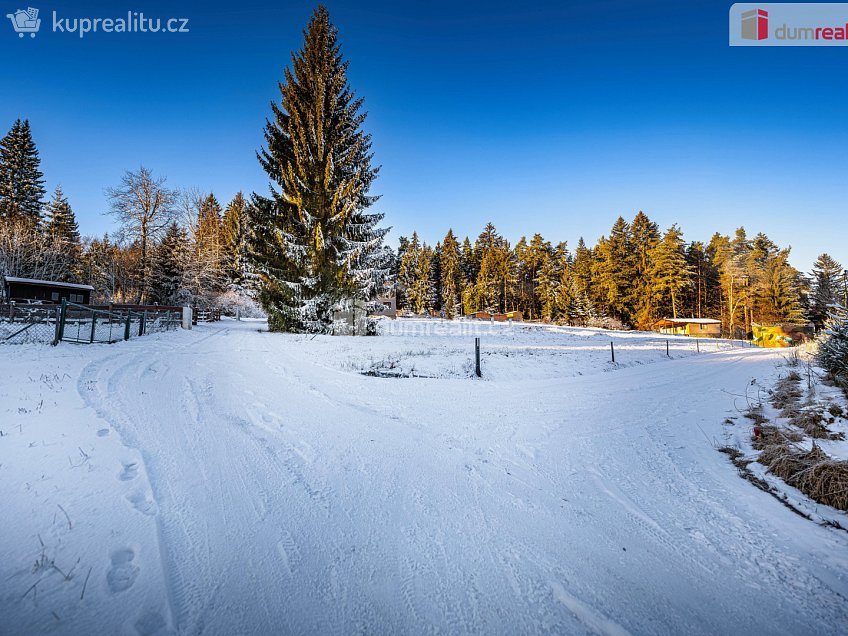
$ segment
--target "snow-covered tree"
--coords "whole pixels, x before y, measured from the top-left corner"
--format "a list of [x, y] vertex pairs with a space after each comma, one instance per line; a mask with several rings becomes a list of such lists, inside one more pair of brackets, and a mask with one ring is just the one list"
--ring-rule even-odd
[[192, 295], [188, 287], [188, 272], [191, 256], [191, 249], [187, 231], [174, 221], [168, 228], [159, 246], [157, 247], [153, 265], [153, 275], [152, 296], [155, 301], [165, 305], [183, 305], [191, 302]]
[[840, 305], [831, 307], [830, 316], [825, 325], [825, 329], [819, 339], [818, 362], [826, 369], [845, 387], [848, 387], [848, 309]]
[[226, 274], [231, 286], [235, 288], [241, 288], [248, 277], [249, 271], [246, 254], [248, 222], [247, 213], [247, 202], [240, 191], [227, 206], [224, 212], [221, 229], [221, 234], [224, 256]]
[[0, 220], [20, 218], [28, 220], [35, 226], [40, 222], [45, 191], [38, 152], [32, 137], [29, 121], [18, 119], [7, 135], [0, 140]]
[[273, 182], [268, 196], [253, 195], [249, 213], [251, 218], [250, 257], [261, 282], [259, 298], [268, 315], [270, 330], [331, 332], [334, 312], [360, 300], [373, 300], [389, 273], [382, 267], [384, 254], [380, 248], [387, 230], [376, 227], [383, 215], [366, 212], [377, 199], [368, 193], [378, 169], [372, 166], [371, 137], [361, 129], [365, 119], [362, 99], [356, 97], [347, 80], [348, 65], [340, 51], [337, 30], [332, 24], [325, 6], [317, 7], [306, 29], [303, 47], [292, 55], [292, 66], [286, 69], [280, 87], [280, 102], [272, 104], [272, 117], [265, 126], [266, 147], [259, 152], [260, 163]]
[[812, 280], [809, 303], [810, 307], [810, 319], [819, 327], [823, 325], [829, 314], [831, 306], [839, 303], [846, 304], [846, 286], [848, 282], [845, 271], [841, 265], [826, 253], [820, 255], [814, 264], [811, 276]]
[[445, 313], [446, 318], [453, 319], [458, 311], [462, 311], [460, 307], [462, 288], [462, 276], [460, 258], [460, 248], [452, 229], [450, 228], [441, 245], [440, 257], [441, 295], [441, 306]]
[[426, 313], [433, 307], [433, 292], [431, 282], [431, 264], [432, 250], [426, 245], [419, 242], [418, 235], [414, 232], [407, 244], [399, 268], [398, 282], [404, 289], [404, 307], [409, 309], [418, 314]]

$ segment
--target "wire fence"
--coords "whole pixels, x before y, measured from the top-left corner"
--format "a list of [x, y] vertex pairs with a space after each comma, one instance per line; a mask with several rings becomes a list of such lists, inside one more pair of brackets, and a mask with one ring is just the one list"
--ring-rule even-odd
[[52, 343], [55, 337], [56, 326], [59, 315], [60, 308], [53, 306], [22, 305], [9, 304], [0, 306], [0, 344], [15, 344]]
[[147, 307], [143, 306], [101, 307], [88, 306], [63, 301], [61, 305], [54, 306], [40, 305], [0, 305], [0, 344], [23, 344], [32, 343], [57, 344], [64, 342], [88, 344], [99, 343], [112, 343], [149, 334], [176, 330], [182, 325], [182, 309], [178, 307]]

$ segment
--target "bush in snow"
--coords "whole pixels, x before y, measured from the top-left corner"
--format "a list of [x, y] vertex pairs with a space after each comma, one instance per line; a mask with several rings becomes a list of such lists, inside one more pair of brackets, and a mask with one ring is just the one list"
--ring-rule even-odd
[[247, 292], [237, 289], [231, 289], [219, 295], [214, 299], [213, 304], [214, 308], [219, 309], [223, 315], [233, 317], [238, 315], [243, 318], [265, 318], [265, 314], [259, 305]]
[[842, 383], [848, 383], [848, 309], [837, 305], [832, 307], [830, 318], [826, 324], [825, 329], [819, 340], [818, 361], [833, 377]]

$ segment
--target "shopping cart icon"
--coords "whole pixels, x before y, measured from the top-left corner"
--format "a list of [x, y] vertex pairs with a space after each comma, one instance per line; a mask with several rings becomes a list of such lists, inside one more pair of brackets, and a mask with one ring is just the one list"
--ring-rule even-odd
[[29, 33], [31, 38], [34, 38], [40, 27], [41, 21], [38, 17], [39, 10], [35, 8], [30, 7], [25, 10], [18, 9], [15, 13], [6, 15], [12, 22], [13, 28], [20, 38], [24, 38], [24, 34]]

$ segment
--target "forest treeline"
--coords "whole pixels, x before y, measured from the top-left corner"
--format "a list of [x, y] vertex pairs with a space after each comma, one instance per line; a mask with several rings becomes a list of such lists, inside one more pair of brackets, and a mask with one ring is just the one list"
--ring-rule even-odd
[[[490, 222], [475, 240], [459, 239], [451, 230], [433, 247], [417, 236], [401, 237], [392, 265], [399, 307], [419, 314], [435, 312], [450, 318], [483, 310], [521, 310], [526, 318], [585, 325], [649, 328], [661, 317], [707, 317], [721, 319], [726, 330], [746, 334], [754, 323], [814, 321], [819, 327], [827, 317], [829, 305], [845, 302], [847, 280], [843, 266], [823, 253], [807, 276], [789, 263], [789, 248], [778, 246], [762, 232], [750, 237], [742, 227], [731, 237], [716, 232], [707, 243], [686, 240], [677, 224], [663, 231], [641, 211], [630, 222], [618, 217], [608, 234], [589, 247], [581, 237], [573, 250], [564, 242], [554, 243], [537, 234], [511, 245]], [[256, 280], [249, 256], [252, 202], [239, 193], [223, 207], [213, 194], [170, 188], [165, 180], [144, 167], [126, 173], [120, 183], [106, 190], [109, 212], [119, 224], [118, 232], [100, 237], [81, 237], [74, 211], [59, 186], [47, 201], [38, 153], [27, 121], [17, 121], [0, 143], [0, 274], [93, 285], [95, 302], [183, 304], [255, 312]]]
[[814, 322], [823, 325], [830, 305], [844, 301], [848, 283], [843, 267], [827, 254], [821, 254], [808, 276], [789, 264], [789, 247], [780, 247], [761, 232], [752, 237], [741, 226], [732, 237], [716, 233], [706, 242], [686, 240], [677, 224], [663, 231], [641, 211], [629, 222], [619, 216], [608, 234], [589, 247], [581, 237], [573, 251], [565, 242], [553, 243], [537, 233], [528, 240], [523, 236], [513, 247], [489, 222], [473, 243], [467, 236], [461, 242], [451, 229], [434, 247], [422, 242], [416, 233], [400, 239], [396, 268], [399, 307], [415, 313], [439, 313], [449, 317], [485, 310], [503, 311], [520, 310], [526, 318], [562, 322], [574, 325], [622, 326], [649, 329], [663, 317], [719, 318], [728, 332], [739, 334], [750, 332], [752, 323]]
[[93, 302], [181, 305], [222, 308], [250, 313], [256, 311], [246, 259], [247, 201], [240, 192], [223, 208], [213, 194], [170, 188], [164, 177], [157, 177], [145, 167], [126, 172], [119, 184], [106, 190], [109, 214], [118, 222], [118, 232], [100, 237], [82, 236], [73, 209], [59, 186], [47, 201], [38, 153], [28, 121], [17, 120], [0, 142], [0, 275], [89, 284], [94, 287]]

